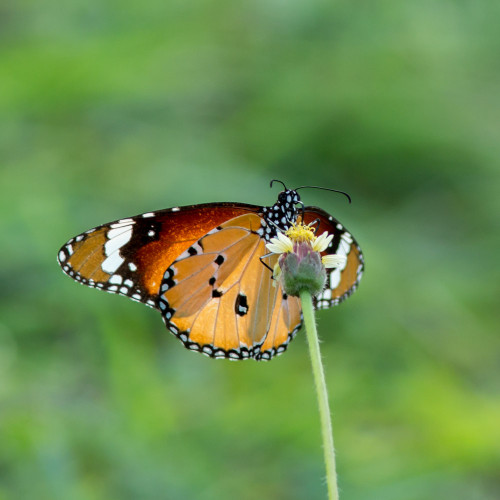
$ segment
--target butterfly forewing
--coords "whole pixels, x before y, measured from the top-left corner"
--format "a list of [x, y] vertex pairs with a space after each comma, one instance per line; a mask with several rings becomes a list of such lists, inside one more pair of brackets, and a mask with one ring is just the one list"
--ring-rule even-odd
[[364, 261], [361, 249], [353, 237], [341, 223], [320, 208], [314, 207], [306, 207], [304, 217], [304, 223], [309, 224], [316, 221], [317, 227], [316, 234], [321, 234], [325, 231], [334, 236], [328, 248], [323, 253], [323, 255], [335, 254], [345, 256], [346, 260], [345, 264], [336, 268], [327, 270], [327, 280], [325, 290], [314, 299], [315, 307], [319, 309], [323, 309], [331, 307], [340, 303], [352, 294], [357, 288], [364, 269]]
[[276, 263], [277, 255], [266, 257], [265, 240], [259, 236], [262, 220], [258, 215], [248, 214], [233, 219], [219, 226], [203, 237], [170, 266], [166, 273], [161, 289], [160, 308], [168, 328], [176, 334], [188, 348], [201, 351], [214, 357], [227, 357], [237, 359], [248, 357], [268, 359], [278, 352], [282, 352], [289, 341], [293, 332], [300, 327], [301, 317], [297, 301], [293, 299], [290, 308], [281, 289], [272, 279], [270, 268]]
[[182, 207], [147, 213], [106, 224], [90, 230], [71, 239], [59, 251], [58, 260], [64, 272], [75, 280], [88, 286], [124, 295], [153, 307], [157, 307], [159, 288], [165, 271], [175, 259], [200, 238], [219, 224], [241, 214], [257, 211], [259, 207], [243, 204], [208, 204]]

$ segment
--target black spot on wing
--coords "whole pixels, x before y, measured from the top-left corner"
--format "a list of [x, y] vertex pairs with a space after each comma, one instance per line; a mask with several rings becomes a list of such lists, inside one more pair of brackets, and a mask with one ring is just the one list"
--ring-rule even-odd
[[243, 316], [247, 314], [248, 312], [248, 304], [246, 295], [239, 293], [236, 299], [235, 304], [235, 311], [239, 316]]

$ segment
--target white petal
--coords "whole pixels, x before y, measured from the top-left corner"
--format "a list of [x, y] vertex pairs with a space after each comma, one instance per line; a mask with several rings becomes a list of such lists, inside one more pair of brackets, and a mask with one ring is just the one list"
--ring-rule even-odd
[[281, 232], [278, 232], [277, 234], [278, 240], [279, 240], [288, 247], [290, 248], [290, 252], [293, 248], [293, 244], [292, 241], [288, 236]]
[[314, 251], [320, 252], [324, 251], [328, 247], [331, 242], [333, 238], [333, 235], [328, 235], [328, 233], [324, 232], [315, 240], [312, 246]]
[[347, 260], [345, 256], [339, 255], [330, 255], [322, 257], [322, 261], [323, 265], [327, 268], [332, 268], [337, 267], [343, 264], [345, 264], [346, 260]]
[[273, 253], [282, 254], [280, 253], [292, 252], [293, 248], [292, 240], [282, 233], [278, 233], [278, 238], [272, 238], [269, 243], [266, 244], [266, 248]]
[[266, 246], [267, 249], [271, 252], [275, 254], [280, 254], [285, 252], [281, 244], [267, 243]]

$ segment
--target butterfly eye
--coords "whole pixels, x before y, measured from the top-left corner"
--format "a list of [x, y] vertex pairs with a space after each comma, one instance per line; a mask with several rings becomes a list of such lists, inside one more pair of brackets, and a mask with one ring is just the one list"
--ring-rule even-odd
[[287, 202], [288, 191], [283, 191], [279, 193], [278, 198], [278, 202], [281, 204], [286, 204]]

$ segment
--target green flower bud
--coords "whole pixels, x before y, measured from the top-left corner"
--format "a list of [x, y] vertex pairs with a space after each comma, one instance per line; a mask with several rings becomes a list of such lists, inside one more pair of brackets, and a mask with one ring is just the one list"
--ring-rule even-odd
[[298, 297], [301, 290], [306, 289], [314, 296], [320, 293], [324, 288], [326, 281], [326, 273], [325, 268], [322, 262], [320, 253], [313, 250], [311, 246], [308, 242], [300, 242], [294, 244], [293, 252], [283, 254], [280, 258], [279, 264], [281, 269], [280, 281], [283, 289], [287, 295]]

